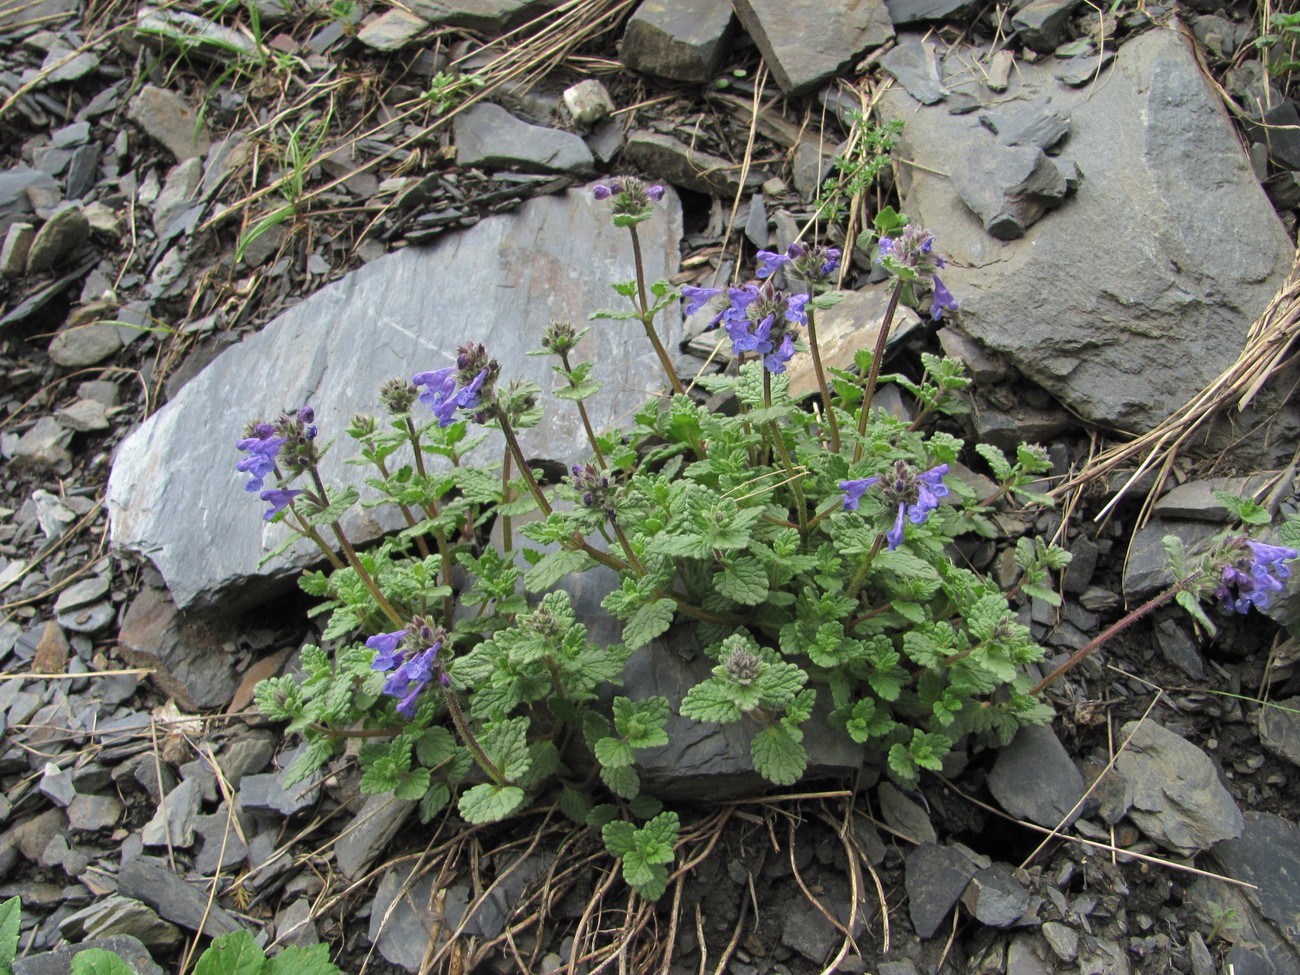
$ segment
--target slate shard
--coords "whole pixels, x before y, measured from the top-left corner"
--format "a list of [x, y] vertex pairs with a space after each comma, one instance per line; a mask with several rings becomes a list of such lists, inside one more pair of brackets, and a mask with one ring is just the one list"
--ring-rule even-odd
[[777, 83], [788, 94], [802, 94], [818, 86], [849, 66], [865, 52], [886, 42], [894, 36], [893, 24], [882, 0], [847, 0], [831, 5], [815, 0], [735, 0], [736, 13], [742, 25], [757, 46]]

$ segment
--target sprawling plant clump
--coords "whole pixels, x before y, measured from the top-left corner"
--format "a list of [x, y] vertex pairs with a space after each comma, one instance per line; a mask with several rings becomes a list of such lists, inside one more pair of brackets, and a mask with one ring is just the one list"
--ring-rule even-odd
[[[641, 791], [636, 752], [668, 744], [671, 722], [746, 723], [752, 733], [752, 766], [775, 785], [794, 784], [809, 766], [804, 730], [819, 704], [833, 729], [882, 756], [889, 776], [910, 787], [964, 739], [1006, 744], [1020, 726], [1049, 718], [1034, 668], [1044, 655], [1007, 601], [1021, 592], [1058, 604], [1049, 579], [1069, 558], [1056, 546], [1023, 538], [1015, 549], [1021, 577], [1013, 593], [959, 564], [953, 542], [965, 534], [992, 536], [991, 505], [1006, 497], [1041, 505], [1029, 485], [1049, 467], [1042, 449], [1025, 445], [1011, 459], [986, 444], [975, 446], [999, 485], [983, 499], [954, 473], [966, 445], [926, 421], [962, 409], [965, 378], [957, 362], [926, 356], [920, 382], [879, 374], [885, 339], [899, 301], [926, 307], [934, 320], [957, 311], [958, 302], [937, 275], [945, 267], [932, 235], [886, 209], [866, 241], [896, 284], [874, 351], [861, 350], [852, 371], [825, 370], [818, 350], [816, 313], [835, 305], [840, 249], [800, 244], [759, 255], [759, 281], [728, 289], [682, 288], [644, 280], [637, 233], [664, 190], [629, 177], [595, 187], [630, 234], [638, 276], [614, 287], [632, 309], [597, 312], [592, 318], [640, 322], [674, 393], [646, 404], [627, 429], [597, 433], [583, 404], [600, 386], [591, 362], [573, 361], [586, 331], [560, 321], [538, 329], [539, 353], [556, 357], [557, 391], [587, 432], [592, 455], [548, 491], [525, 462], [516, 432], [539, 421], [538, 388], [513, 382], [482, 345], [462, 345], [455, 363], [388, 382], [380, 395], [388, 421], [358, 415], [348, 429], [373, 494], [327, 488], [319, 473], [320, 432], [310, 407], [251, 425], [239, 442], [249, 489], [271, 505], [264, 514], [318, 544], [330, 565], [300, 580], [328, 617], [322, 647], [302, 651], [302, 674], [263, 681], [257, 703], [309, 744], [294, 774], [305, 775], [331, 758], [349, 736], [361, 737], [362, 790], [417, 801], [426, 821], [453, 801], [471, 823], [504, 819], [534, 801], [557, 799], [567, 816], [601, 829], [629, 884], [649, 898], [664, 892], [678, 831], [678, 816]], [[734, 413], [711, 412], [685, 393], [654, 326], [658, 312], [684, 297], [688, 313], [708, 309], [731, 343], [739, 368], [696, 382], [735, 399]], [[1229, 539], [1185, 573], [1175, 595], [1204, 620], [1195, 597], [1212, 592], [1241, 612], [1264, 603], [1296, 551], [1244, 540]], [[680, 700], [616, 695], [628, 657], [676, 625], [694, 626], [714, 670]], [[621, 643], [594, 643], [564, 588], [567, 577], [599, 568], [611, 579], [602, 609], [623, 623]], [[399, 509], [407, 528], [364, 552], [353, 548], [339, 521], [357, 504]], [[821, 411], [813, 413], [790, 397], [788, 367], [806, 349], [817, 379]], [[871, 407], [881, 380], [903, 383], [920, 407], [911, 423]], [[489, 433], [500, 431], [505, 453], [496, 465], [465, 460]], [[491, 523], [500, 545], [481, 545]]]

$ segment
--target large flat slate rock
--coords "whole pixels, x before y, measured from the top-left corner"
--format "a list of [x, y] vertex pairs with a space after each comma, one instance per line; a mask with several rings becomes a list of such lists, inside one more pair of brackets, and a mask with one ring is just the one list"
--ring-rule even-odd
[[[901, 166], [904, 211], [937, 234], [939, 248], [954, 260], [942, 279], [961, 303], [963, 330], [1008, 359], [1086, 420], [1135, 431], [1148, 429], [1193, 396], [1234, 361], [1255, 318], [1263, 311], [1290, 269], [1294, 248], [1252, 172], [1225, 111], [1176, 27], [1146, 32], [1127, 42], [1094, 85], [1073, 89], [1054, 78], [1052, 60], [1019, 64], [1006, 93], [981, 95], [990, 111], [1044, 100], [1071, 125], [1062, 151], [1083, 173], [1075, 194], [1027, 228], [1022, 238], [1003, 242], [990, 235], [962, 201], [952, 175], [966, 174], [970, 160], [997, 140], [975, 114], [951, 115], [945, 102], [925, 107], [905, 91], [891, 89], [882, 100], [885, 117], [905, 119], [899, 147], [903, 158], [925, 160], [926, 170]], [[950, 71], [967, 61], [949, 58]]]
[[[258, 561], [282, 540], [287, 528], [262, 522], [265, 505], [243, 490], [235, 444], [248, 420], [309, 403], [315, 408], [322, 438], [339, 441], [322, 463], [327, 483], [360, 483], [362, 468], [343, 464], [353, 454], [344, 430], [355, 413], [379, 413], [376, 390], [385, 379], [451, 365], [459, 343], [481, 340], [503, 365], [501, 380], [532, 379], [547, 392], [556, 386], [552, 358], [524, 354], [539, 347], [542, 330], [553, 318], [584, 322], [597, 307], [622, 306], [608, 284], [634, 277], [628, 233], [610, 223], [608, 208], [579, 189], [565, 195], [531, 200], [512, 214], [494, 216], [429, 248], [410, 248], [376, 260], [313, 295], [220, 356], [123, 442], [114, 460], [108, 491], [113, 543], [119, 552], [151, 560], [163, 576], [180, 610], [253, 604], [267, 597], [266, 576], [286, 578], [316, 557], [304, 543], [258, 570]], [[598, 323], [579, 346], [576, 358], [594, 360], [605, 386], [587, 405], [599, 430], [626, 416], [665, 384], [657, 359], [636, 323]], [[544, 422], [520, 435], [529, 458], [568, 462], [587, 455], [580, 421], [572, 405], [547, 398]], [[681, 232], [681, 209], [671, 190], [653, 218], [639, 227], [648, 273], [652, 280], [676, 270]], [[680, 338], [680, 314], [674, 305], [661, 316], [661, 333], [670, 349]], [[369, 513], [347, 525], [355, 538], [374, 537], [381, 527]], [[484, 461], [500, 461], [501, 447], [492, 439], [476, 455]]]
[[816, 0], [734, 0], [735, 11], [740, 22], [759, 50], [778, 85], [788, 94], [803, 94], [830, 79], [849, 66], [864, 52], [889, 40], [895, 35], [884, 0], [842, 0], [829, 4]]

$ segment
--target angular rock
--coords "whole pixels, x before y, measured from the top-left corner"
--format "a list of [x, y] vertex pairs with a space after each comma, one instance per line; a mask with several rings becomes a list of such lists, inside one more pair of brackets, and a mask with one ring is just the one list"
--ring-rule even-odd
[[27, 261], [35, 231], [33, 225], [15, 221], [9, 227], [0, 250], [0, 275], [11, 278], [20, 276], [26, 272]]
[[164, 860], [147, 856], [134, 856], [122, 864], [118, 874], [118, 891], [121, 895], [141, 901], [150, 906], [164, 918], [190, 931], [198, 931], [201, 925], [204, 933], [213, 937], [241, 929], [240, 923], [217, 903], [209, 905], [207, 893], [203, 887], [190, 884], [174, 873]]
[[191, 205], [193, 199], [203, 179], [203, 162], [197, 158], [191, 158], [179, 163], [169, 171], [163, 187], [153, 205], [153, 225], [157, 233], [162, 236], [176, 216]]
[[71, 455], [66, 446], [72, 433], [63, 429], [52, 416], [43, 416], [18, 439], [11, 460], [13, 470], [27, 470], [66, 472], [71, 466]]
[[1070, 129], [1070, 117], [1053, 107], [1049, 98], [1041, 101], [1023, 102], [982, 111], [978, 114], [979, 121], [996, 134], [998, 144], [1006, 146], [1034, 146], [1047, 151], [1059, 142]]
[[313, 913], [310, 901], [302, 897], [276, 916], [276, 940], [282, 944], [305, 947], [320, 942], [319, 934], [313, 921]]
[[1162, 518], [1181, 518], [1225, 524], [1234, 520], [1234, 516], [1214, 496], [1215, 492], [1224, 492], [1241, 497], [1254, 498], [1275, 480], [1268, 472], [1246, 477], [1224, 477], [1194, 480], [1175, 486], [1162, 495], [1152, 507], [1153, 515]]
[[100, 363], [123, 347], [118, 327], [100, 321], [94, 324], [78, 325], [63, 329], [54, 336], [49, 345], [50, 358], [55, 364], [68, 369], [77, 369]]
[[125, 935], [137, 939], [151, 949], [172, 948], [181, 942], [181, 932], [176, 926], [160, 918], [156, 912], [140, 901], [117, 895], [112, 895], [70, 915], [60, 923], [60, 933], [71, 939], [81, 940], [87, 937], [102, 938]]
[[86, 950], [99, 949], [116, 954], [128, 964], [135, 975], [164, 975], [164, 969], [155, 963], [146, 947], [136, 938], [126, 935], [115, 935], [110, 937], [91, 939], [76, 945], [64, 945], [52, 951], [13, 959], [13, 975], [70, 975], [74, 958]]
[[195, 840], [195, 818], [198, 814], [202, 798], [200, 785], [196, 779], [186, 779], [165, 796], [154, 816], [145, 826], [141, 835], [144, 846], [167, 846], [171, 848], [187, 848], [193, 845]]
[[890, 783], [882, 782], [878, 787], [877, 794], [881, 815], [884, 822], [910, 840], [919, 844], [935, 844], [938, 840], [937, 834], [928, 814], [920, 805], [904, 795]]
[[562, 100], [566, 110], [575, 123], [586, 131], [609, 118], [615, 110], [615, 106], [607, 88], [598, 80], [589, 78], [570, 86], [563, 91]]
[[907, 857], [905, 867], [905, 887], [907, 892], [909, 912], [916, 935], [923, 939], [933, 936], [958, 900], [977, 871], [988, 866], [988, 861], [959, 844], [949, 845], [925, 844], [912, 851]]
[[98, 56], [92, 51], [80, 51], [60, 43], [49, 50], [42, 62], [41, 71], [47, 84], [56, 84], [79, 80], [98, 68], [100, 61]]
[[1243, 828], [1242, 814], [1235, 801], [1221, 783], [1213, 764], [1201, 749], [1151, 720], [1130, 722], [1121, 729], [1118, 740], [1128, 740], [1128, 747], [1121, 751], [1116, 761], [1116, 770], [1128, 783], [1131, 799], [1130, 819], [1149, 837], [1162, 846], [1184, 856], [1208, 849], [1223, 840], [1241, 836]]
[[803, 94], [835, 76], [869, 49], [880, 45], [894, 36], [893, 26], [883, 0], [847, 0], [831, 5], [812, 0], [735, 0], [735, 11], [742, 25], [761, 52], [765, 62], [780, 87], [788, 94]]
[[248, 847], [240, 835], [239, 822], [229, 820], [224, 802], [215, 814], [203, 816], [196, 816], [193, 827], [202, 838], [202, 846], [194, 865], [196, 871], [207, 876], [232, 868], [248, 857]]
[[[951, 176], [902, 167], [901, 184], [904, 211], [936, 234], [939, 248], [953, 259], [943, 280], [962, 305], [962, 328], [1087, 420], [1141, 433], [1177, 408], [1235, 361], [1250, 325], [1270, 302], [1291, 268], [1294, 249], [1245, 158], [1232, 127], [1180, 33], [1162, 30], [1143, 33], [1124, 43], [1104, 83], [1077, 90], [1060, 87], [1048, 62], [1019, 65], [1007, 97], [1026, 99], [1051, 95], [1053, 105], [1071, 117], [1070, 155], [1085, 176], [1071, 202], [1031, 227], [1020, 242], [998, 244], [962, 206]], [[899, 146], [904, 157], [925, 160], [927, 167], [953, 175], [971, 167], [974, 149], [992, 138], [971, 116], [950, 116], [942, 106], [922, 107], [904, 91], [890, 90], [881, 101], [885, 119], [905, 118]], [[1225, 238], [1239, 243], [1225, 250]]]
[[1196, 640], [1184, 625], [1172, 618], [1158, 620], [1154, 629], [1155, 641], [1163, 657], [1170, 663], [1176, 666], [1194, 680], [1201, 680], [1205, 675], [1205, 663]]
[[541, 13], [553, 5], [547, 0], [413, 0], [407, 5], [411, 11], [431, 25], [438, 26], [460, 27], [494, 33], [517, 25]]
[[118, 638], [124, 658], [134, 667], [150, 667], [156, 671], [149, 676], [186, 711], [225, 706], [240, 681], [231, 652], [237, 632], [230, 618], [187, 616], [179, 613], [167, 592], [145, 586], [127, 609]]
[[1084, 779], [1049, 726], [1025, 726], [1020, 729], [1011, 743], [1000, 751], [988, 778], [988, 787], [1003, 809], [1013, 816], [1050, 828], [1071, 824], [1081, 813], [1074, 807], [1086, 790]]
[[1029, 892], [1015, 876], [1012, 869], [1008, 864], [997, 862], [976, 873], [960, 898], [964, 906], [983, 924], [999, 928], [1011, 927], [1024, 916], [1030, 902]]
[[1260, 709], [1258, 726], [1261, 744], [1270, 751], [1300, 767], [1300, 696], [1265, 703]]
[[897, 80], [912, 97], [926, 105], [932, 105], [944, 99], [948, 93], [944, 85], [935, 42], [913, 34], [899, 36], [896, 46], [879, 59], [880, 66]]
[[245, 776], [241, 783], [239, 797], [244, 808], [272, 810], [286, 816], [302, 811], [318, 802], [325, 773], [323, 769], [319, 769], [304, 780], [292, 783], [288, 782], [288, 771], [307, 747], [304, 742], [279, 758], [280, 772]]
[[430, 29], [430, 23], [402, 8], [394, 8], [384, 12], [381, 16], [367, 23], [357, 35], [357, 39], [367, 46], [380, 51], [393, 51], [401, 49], [420, 35]]
[[[870, 287], [861, 291], [845, 293], [843, 300], [833, 308], [817, 312], [816, 322], [819, 344], [824, 368], [853, 369], [853, 355], [861, 348], [874, 348], [888, 302], [887, 290], [879, 287]], [[789, 369], [791, 395], [797, 398], [814, 393], [819, 389], [810, 356], [796, 356]], [[899, 306], [896, 311], [887, 344], [887, 352], [913, 335], [921, 324], [919, 316], [911, 309]]]
[[187, 51], [203, 52], [215, 49], [222, 50], [227, 58], [247, 57], [253, 59], [263, 56], [250, 36], [186, 11], [166, 7], [157, 9], [142, 8], [136, 20], [136, 31], [147, 38], [159, 40]]
[[671, 80], [692, 83], [706, 82], [712, 79], [728, 46], [734, 25], [731, 0], [643, 0], [626, 26], [620, 51], [624, 64], [634, 71]]
[[[844, 935], [825, 915], [818, 907], [805, 897], [799, 896], [783, 906], [780, 919], [782, 944], [820, 966], [843, 940]], [[850, 913], [849, 891], [846, 883], [837, 877], [829, 877], [826, 891], [819, 892], [819, 898], [827, 910], [856, 938], [865, 923], [864, 913], [858, 909], [855, 924], [851, 929], [848, 924]]]
[[110, 429], [110, 424], [105, 406], [94, 399], [78, 399], [68, 406], [57, 411], [56, 417], [64, 428], [78, 432], [90, 432]]
[[352, 881], [362, 875], [415, 810], [417, 803], [400, 800], [391, 795], [374, 795], [369, 798], [350, 824], [341, 832], [335, 844], [335, 857], [337, 865], [344, 878]]
[[60, 807], [67, 807], [77, 795], [73, 785], [71, 772], [60, 768], [54, 763], [50, 762], [45, 765], [44, 772], [39, 784], [40, 792]]
[[1078, 954], [1080, 937], [1077, 931], [1065, 924], [1053, 921], [1043, 923], [1041, 931], [1049, 946], [1058, 959], [1067, 963], [1073, 962]]
[[58, 194], [58, 183], [48, 174], [38, 170], [25, 167], [16, 167], [0, 172], [0, 230], [6, 231], [14, 222], [23, 221], [35, 212], [33, 194]]
[[742, 190], [751, 193], [761, 186], [766, 177], [751, 170], [742, 187], [740, 166], [720, 157], [699, 151], [670, 136], [639, 130], [629, 134], [624, 150], [625, 158], [643, 171], [656, 173], [659, 178], [674, 185], [698, 192], [729, 197]]
[[121, 801], [112, 795], [101, 795], [79, 794], [72, 800], [67, 809], [69, 823], [72, 829], [83, 832], [93, 832], [115, 826], [122, 816], [123, 808]]
[[160, 143], [179, 161], [204, 156], [211, 144], [211, 138], [206, 124], [199, 123], [194, 110], [186, 100], [177, 93], [151, 85], [145, 85], [132, 101], [127, 116], [137, 124], [152, 138]]
[[1228, 877], [1255, 885], [1256, 890], [1246, 890], [1246, 896], [1258, 906], [1262, 914], [1278, 926], [1283, 936], [1295, 949], [1300, 950], [1300, 827], [1273, 813], [1249, 811], [1244, 814], [1243, 829], [1239, 838], [1223, 840], [1214, 847], [1213, 855]]
[[1051, 53], [1064, 41], [1070, 15], [1081, 0], [1032, 0], [1017, 11], [1012, 18], [1012, 25], [1028, 48], [1039, 53]]
[[53, 607], [56, 614], [63, 614], [75, 609], [95, 603], [108, 594], [111, 583], [110, 577], [106, 575], [95, 575], [80, 581], [62, 591], [56, 599]]
[[431, 934], [450, 922], [443, 912], [445, 892], [433, 890], [433, 877], [428, 875], [413, 881], [409, 889], [403, 889], [407, 879], [405, 871], [394, 870], [385, 872], [380, 881], [370, 913], [368, 938], [385, 959], [412, 972], [418, 972], [431, 945]]
[[457, 164], [461, 166], [514, 167], [526, 172], [550, 173], [555, 172], [585, 174], [594, 172], [594, 160], [589, 149], [579, 136], [568, 132], [529, 124], [515, 117], [499, 106], [488, 102], [481, 102], [454, 116], [453, 127]]
[[27, 262], [27, 273], [42, 273], [50, 270], [75, 254], [89, 239], [90, 230], [89, 223], [80, 207], [74, 204], [68, 204], [51, 215], [36, 233], [30, 245]]
[[1068, 58], [1061, 61], [1055, 69], [1054, 76], [1063, 83], [1072, 87], [1087, 85], [1100, 80], [1114, 59], [1115, 52], [1107, 47], [1099, 57], [1094, 51], [1088, 55]]
[[886, 7], [892, 22], [896, 27], [933, 20], [962, 19], [975, 5], [972, 0], [886, 0]]
[[[286, 581], [319, 556], [304, 544], [258, 569], [258, 559], [281, 540], [284, 529], [261, 521], [262, 505], [242, 490], [233, 445], [249, 415], [272, 416], [288, 403], [313, 404], [324, 437], [336, 436], [354, 413], [374, 411], [381, 381], [454, 362], [456, 344], [481, 340], [506, 366], [510, 378], [531, 379], [548, 391], [556, 381], [545, 359], [522, 354], [538, 345], [544, 324], [553, 319], [585, 320], [593, 309], [610, 304], [609, 282], [634, 276], [626, 231], [612, 226], [607, 208], [579, 190], [565, 196], [532, 199], [510, 215], [489, 217], [464, 233], [444, 236], [431, 248], [407, 248], [370, 263], [321, 290], [215, 360], [119, 446], [109, 483], [110, 524], [116, 548], [154, 561], [182, 609], [220, 602], [228, 613], [238, 606], [226, 599], [241, 594], [246, 605], [268, 597], [267, 577]], [[586, 404], [598, 429], [624, 416], [665, 385], [656, 356], [643, 337], [624, 329], [597, 329], [585, 338], [577, 353], [600, 363], [604, 389]], [[527, 456], [569, 462], [588, 453], [576, 413], [549, 405], [543, 425], [520, 433]], [[671, 193], [641, 230], [647, 274], [652, 281], [675, 272], [682, 218]], [[361, 469], [343, 463], [347, 450], [328, 453], [322, 468], [326, 483], [361, 483]], [[343, 520], [348, 533], [359, 543], [375, 537], [382, 526], [368, 513]], [[658, 320], [665, 345], [672, 349], [680, 337], [679, 310], [670, 306]], [[220, 532], [193, 531], [193, 513], [201, 509]], [[478, 457], [500, 456], [499, 441], [488, 440]]]
[[1123, 591], [1127, 599], [1140, 601], [1174, 582], [1174, 576], [1162, 541], [1170, 534], [1180, 539], [1188, 551], [1195, 551], [1196, 547], [1218, 533], [1218, 526], [1204, 522], [1175, 520], [1154, 518], [1134, 535], [1129, 547], [1129, 556], [1124, 566]]
[[962, 201], [981, 222], [986, 232], [1001, 240], [1008, 241], [1023, 237], [1027, 229], [1049, 210], [1062, 202], [1069, 191], [1068, 179], [1055, 162], [1035, 146], [1009, 146], [985, 144], [973, 147], [968, 158], [968, 165], [952, 175], [952, 183]]

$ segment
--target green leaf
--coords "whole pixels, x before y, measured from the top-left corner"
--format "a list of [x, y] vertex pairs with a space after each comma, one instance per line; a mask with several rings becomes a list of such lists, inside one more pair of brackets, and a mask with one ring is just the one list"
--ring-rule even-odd
[[1280, 544], [1293, 548], [1300, 547], [1300, 518], [1294, 517], [1290, 517], [1281, 526], [1279, 532], [1279, 538]]
[[888, 763], [890, 772], [899, 783], [907, 787], [914, 787], [919, 780], [919, 775], [907, 747], [901, 743], [895, 743], [890, 748], [888, 755]]
[[613, 856], [621, 858], [634, 848], [636, 829], [633, 824], [621, 820], [606, 823], [602, 829], [602, 835], [608, 852]]
[[613, 703], [616, 727], [626, 739], [629, 746], [635, 749], [663, 746], [669, 742], [665, 726], [671, 710], [668, 698], [661, 696], [651, 696], [635, 703], [624, 697], [616, 697]]
[[1199, 601], [1193, 593], [1181, 590], [1175, 597], [1176, 602], [1203, 627], [1213, 637], [1217, 632], [1217, 628], [1205, 613]]
[[259, 975], [265, 963], [264, 953], [247, 931], [241, 930], [220, 936], [213, 941], [195, 966], [194, 975]]
[[451, 731], [440, 726], [427, 728], [416, 741], [416, 755], [421, 765], [431, 768], [436, 768], [451, 760], [458, 746], [455, 738]]
[[415, 801], [421, 799], [428, 790], [430, 783], [430, 770], [426, 768], [420, 768], [404, 773], [400, 778], [393, 791], [398, 800]]
[[1002, 451], [991, 444], [980, 443], [975, 445], [976, 452], [988, 462], [994, 473], [997, 481], [1004, 482], [1012, 478], [1013, 472], [1012, 466]]
[[677, 608], [672, 599], [661, 598], [639, 608], [625, 625], [623, 632], [623, 642], [627, 649], [632, 650], [638, 649], [665, 632], [671, 625]]
[[[80, 952], [73, 957], [71, 967], [71, 975], [136, 975], [133, 969], [117, 954], [101, 948], [91, 948]], [[0, 966], [0, 972], [8, 973], [13, 970], [7, 966]]]
[[0, 903], [0, 975], [11, 975], [11, 965], [16, 956], [20, 932], [21, 899], [16, 895]]
[[631, 799], [640, 794], [640, 780], [634, 768], [627, 766], [625, 767], [602, 767], [600, 771], [601, 779], [612, 792], [624, 799]]
[[1229, 492], [1221, 491], [1214, 491], [1213, 496], [1218, 502], [1244, 524], [1251, 525], [1263, 525], [1271, 523], [1271, 516], [1267, 510], [1248, 498], [1238, 496]]
[[578, 825], [588, 825], [588, 819], [593, 807], [591, 796], [584, 791], [567, 786], [561, 792], [558, 803], [561, 812], [568, 818]]
[[338, 975], [340, 969], [330, 961], [330, 953], [328, 944], [316, 944], [307, 947], [291, 946], [286, 948], [269, 960], [263, 975]]
[[524, 585], [527, 592], [538, 593], [550, 588], [567, 575], [584, 571], [596, 563], [585, 551], [563, 549], [546, 555], [526, 573]]
[[763, 729], [753, 740], [751, 754], [755, 769], [765, 778], [777, 785], [790, 785], [799, 780], [807, 765], [807, 753], [802, 743], [796, 740], [787, 728], [778, 724]]
[[696, 720], [722, 724], [738, 721], [742, 712], [727, 688], [715, 679], [709, 679], [690, 689], [680, 705], [680, 715]]
[[595, 749], [595, 755], [599, 763], [606, 768], [621, 768], [631, 766], [635, 760], [632, 748], [625, 742], [617, 738], [607, 737], [597, 742]]
[[742, 605], [753, 606], [762, 604], [769, 593], [769, 581], [766, 569], [755, 559], [747, 555], [730, 559], [724, 563], [724, 569], [714, 575], [714, 584], [717, 590], [725, 596]]
[[419, 812], [419, 818], [422, 823], [427, 823], [449, 804], [451, 796], [450, 788], [445, 782], [435, 782], [420, 801]]
[[514, 786], [500, 786], [490, 783], [485, 783], [473, 787], [462, 794], [458, 803], [459, 812], [464, 819], [473, 824], [478, 824], [504, 820], [522, 807], [526, 799], [524, 790]]

